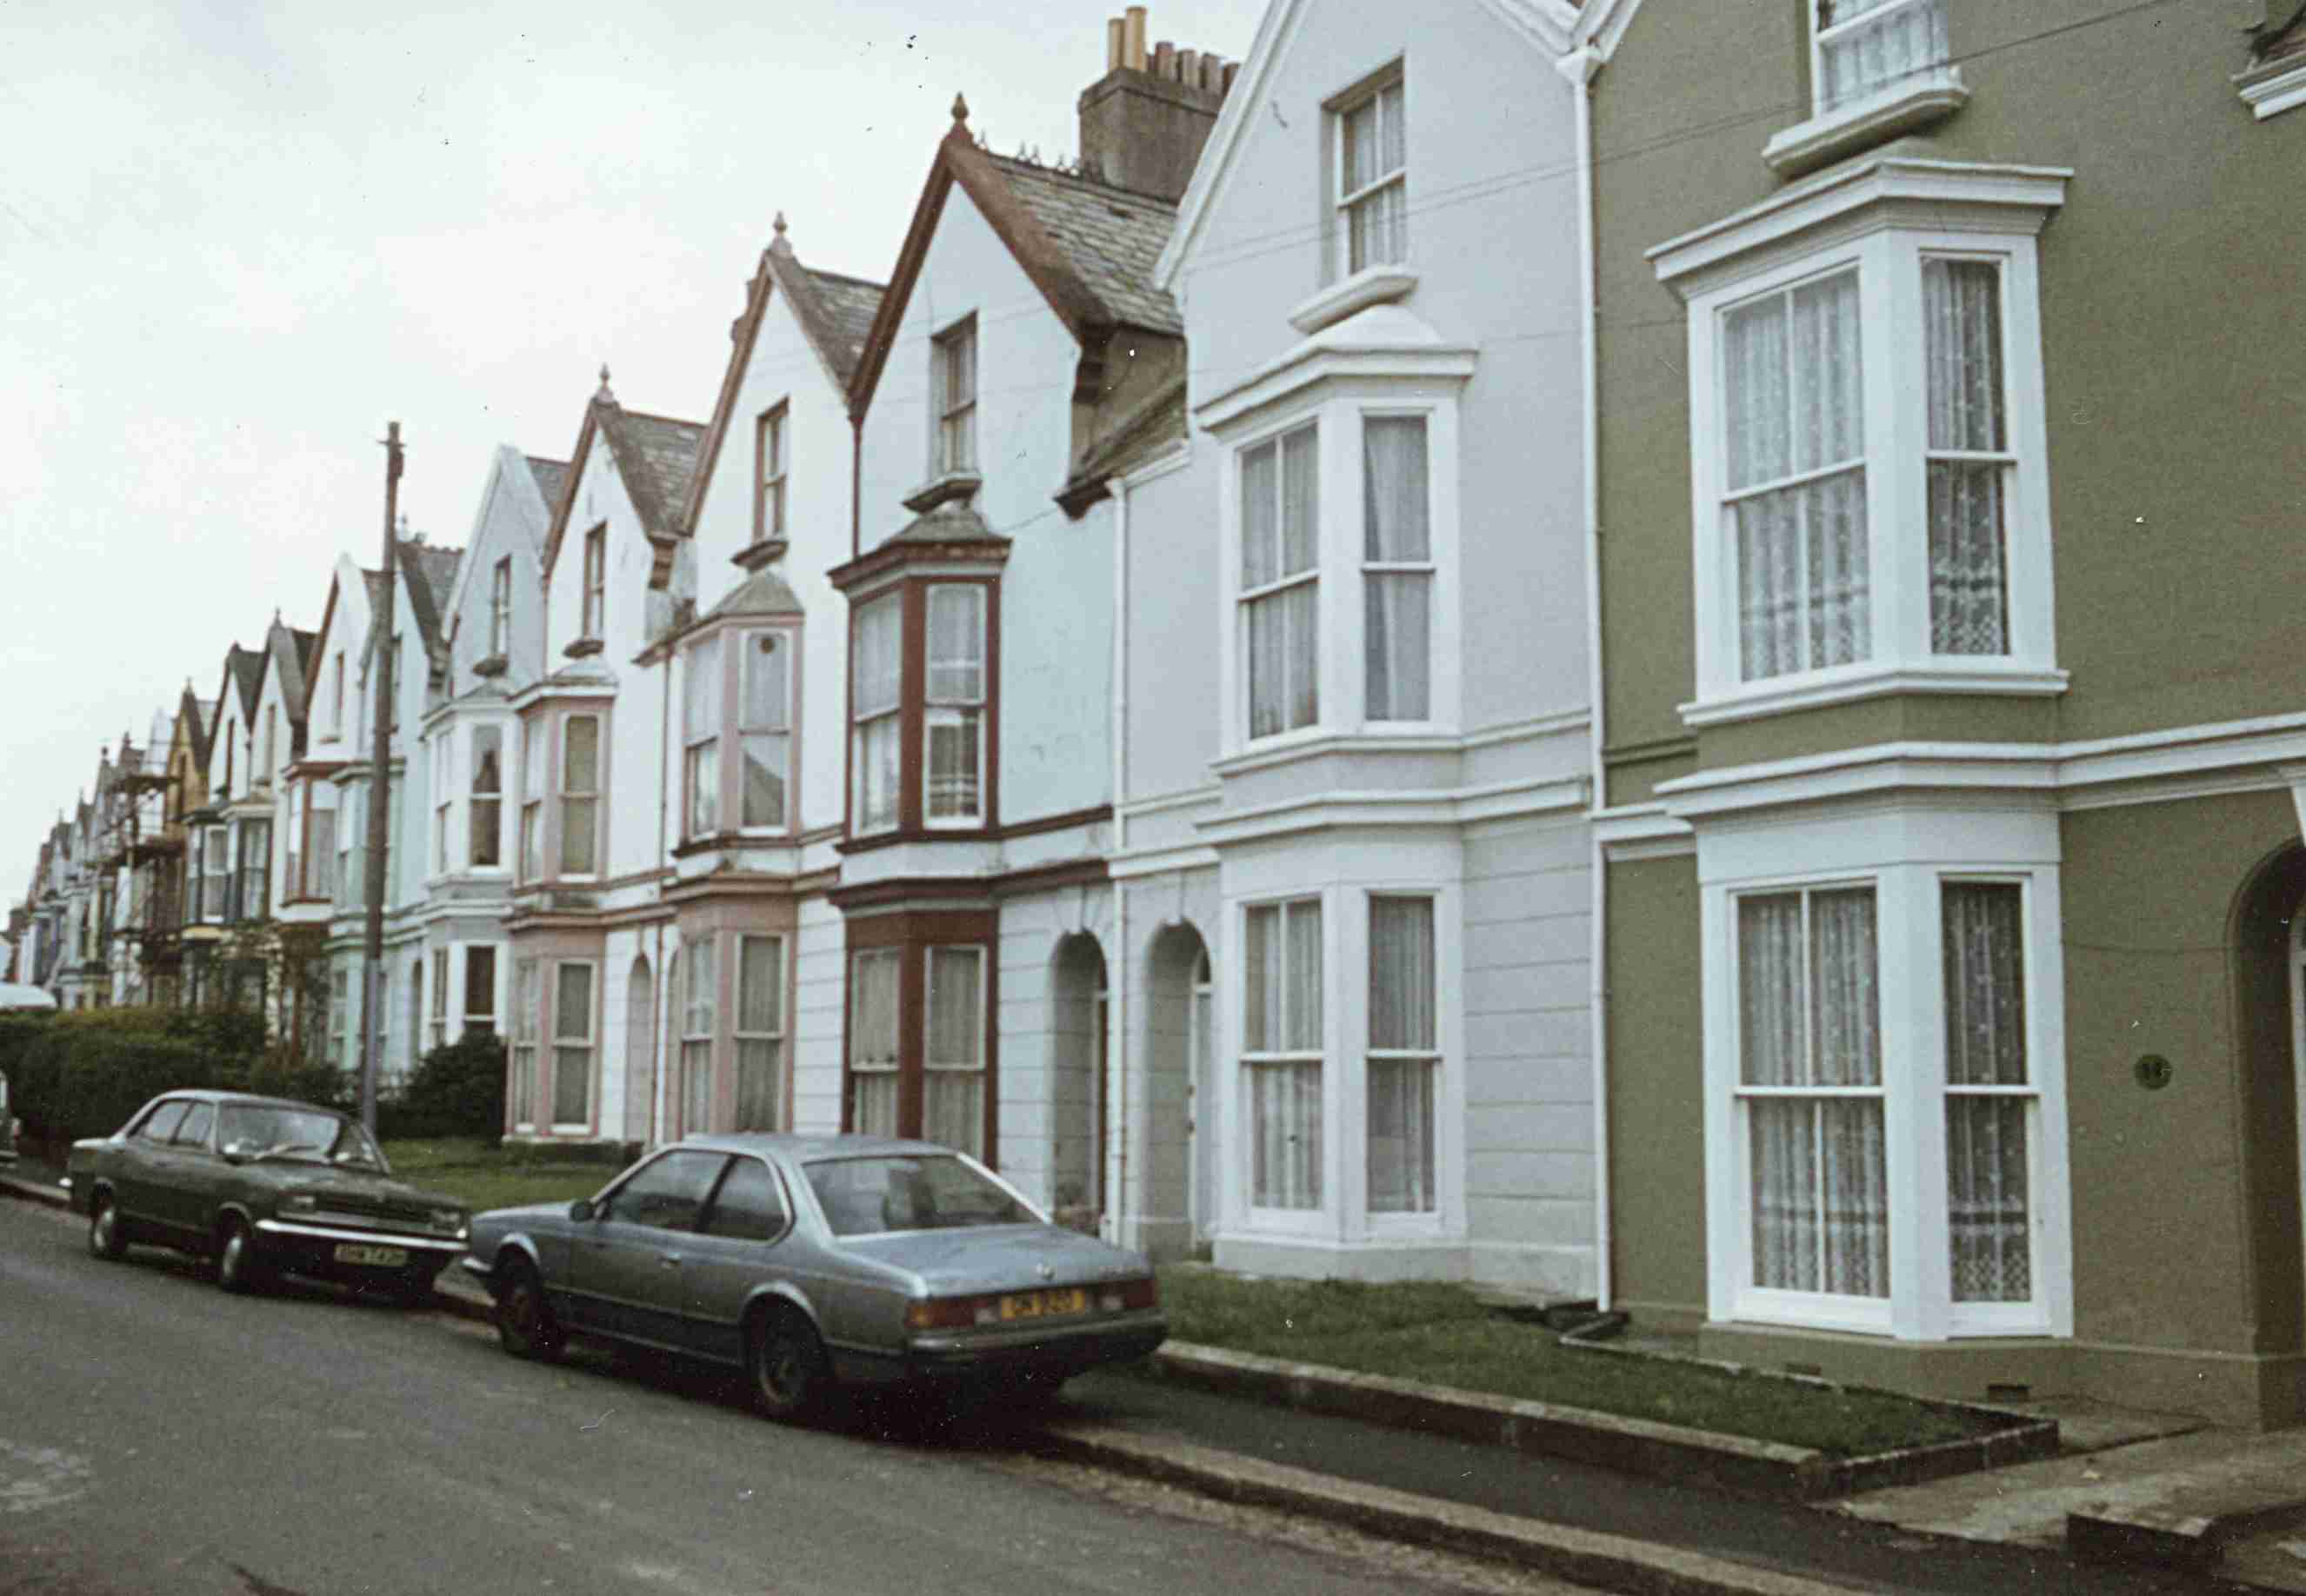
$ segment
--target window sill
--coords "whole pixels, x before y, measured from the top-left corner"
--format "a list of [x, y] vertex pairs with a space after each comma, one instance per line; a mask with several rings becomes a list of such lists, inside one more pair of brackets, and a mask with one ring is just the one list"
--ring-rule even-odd
[[924, 514], [949, 501], [971, 499], [982, 485], [981, 473], [974, 468], [946, 472], [910, 491], [901, 501], [906, 508], [917, 514]]
[[1922, 130], [1949, 117], [1963, 107], [1969, 97], [1956, 67], [1937, 68], [1778, 132], [1768, 141], [1762, 154], [1765, 163], [1781, 177], [1795, 177], [1897, 136]]
[[562, 659], [577, 660], [588, 660], [606, 646], [598, 637], [581, 637], [560, 651]]
[[789, 540], [781, 534], [774, 534], [756, 541], [730, 556], [731, 563], [749, 573], [759, 571], [784, 556], [789, 547]]
[[1677, 707], [1685, 726], [1701, 728], [1898, 694], [1981, 695], [2032, 697], [2062, 696], [2070, 686], [2067, 671], [2011, 662], [1957, 663], [1951, 656], [1925, 665], [1875, 664], [1840, 668], [1752, 684]]
[[1418, 274], [1397, 265], [1368, 267], [1317, 292], [1288, 312], [1287, 320], [1300, 334], [1312, 334], [1371, 305], [1393, 302], [1407, 296], [1419, 285]]
[[2255, 119], [2262, 121], [2306, 104], [2306, 56], [2293, 55], [2261, 64], [2234, 76], [2233, 80], [2242, 100], [2251, 110]]
[[495, 653], [475, 662], [471, 668], [472, 673], [477, 678], [491, 679], [504, 675], [508, 670], [508, 659], [504, 653]]

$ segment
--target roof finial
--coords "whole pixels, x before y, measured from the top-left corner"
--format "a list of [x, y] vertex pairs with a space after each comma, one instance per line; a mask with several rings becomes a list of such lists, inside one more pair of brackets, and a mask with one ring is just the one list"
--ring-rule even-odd
[[775, 213], [773, 220], [773, 236], [770, 247], [772, 252], [789, 257], [792, 255], [792, 247], [788, 237], [788, 223], [784, 214], [781, 209]]
[[773, 225], [774, 233], [781, 238], [788, 232], [787, 219], [781, 209], [775, 214]]
[[610, 385], [610, 367], [604, 363], [600, 371], [601, 385], [594, 397], [594, 402], [615, 404], [615, 397]]
[[952, 110], [952, 120], [957, 124], [966, 124], [969, 114], [965, 98], [957, 91]]

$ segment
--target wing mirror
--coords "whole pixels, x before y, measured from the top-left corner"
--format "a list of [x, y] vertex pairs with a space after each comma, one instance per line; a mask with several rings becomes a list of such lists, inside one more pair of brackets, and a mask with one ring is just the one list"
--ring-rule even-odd
[[247, 1162], [256, 1149], [248, 1142], [237, 1139], [224, 1145], [221, 1150], [221, 1155], [226, 1162], [236, 1165]]
[[594, 1219], [597, 1214], [594, 1204], [588, 1199], [578, 1199], [570, 1203], [568, 1212], [568, 1218], [573, 1222], [582, 1223]]

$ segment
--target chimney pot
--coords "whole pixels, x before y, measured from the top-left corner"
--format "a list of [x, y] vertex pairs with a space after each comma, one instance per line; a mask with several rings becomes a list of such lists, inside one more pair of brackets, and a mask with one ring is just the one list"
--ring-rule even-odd
[[1203, 55], [1201, 63], [1201, 75], [1200, 86], [1207, 91], [1222, 94], [1226, 86], [1226, 67], [1222, 58], [1213, 54]]
[[1177, 53], [1177, 76], [1179, 81], [1188, 87], [1200, 88], [1200, 53], [1191, 48], [1181, 48]]
[[1147, 8], [1143, 5], [1127, 6], [1123, 65], [1140, 73], [1146, 71], [1146, 44]]
[[1161, 79], [1174, 81], [1176, 75], [1175, 49], [1173, 41], [1164, 40], [1157, 44], [1153, 51], [1152, 75]]
[[1107, 21], [1107, 73], [1117, 70], [1123, 65], [1125, 53], [1126, 23], [1123, 18], [1115, 17]]
[[1228, 62], [1224, 67], [1221, 91], [1228, 95], [1235, 81], [1240, 64], [1236, 62]]

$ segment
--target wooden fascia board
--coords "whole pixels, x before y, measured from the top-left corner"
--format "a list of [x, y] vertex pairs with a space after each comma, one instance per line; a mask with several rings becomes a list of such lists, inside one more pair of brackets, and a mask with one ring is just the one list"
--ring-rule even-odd
[[956, 125], [941, 141], [927, 174], [886, 291], [867, 335], [848, 396], [851, 420], [861, 419], [869, 408], [953, 179], [949, 156], [952, 146], [969, 144], [965, 128]]
[[552, 519], [548, 531], [541, 568], [547, 585], [552, 576], [571, 508], [585, 469], [596, 428], [596, 405], [588, 400], [559, 503], [555, 506]]
[[974, 539], [949, 542], [901, 542], [884, 544], [828, 571], [827, 580], [841, 592], [888, 572], [915, 564], [1004, 566], [1008, 559], [1012, 544], [1008, 538], [994, 540]]
[[715, 469], [722, 444], [754, 351], [773, 279], [769, 267], [770, 252], [764, 250], [757, 273], [749, 286], [747, 306], [740, 319], [715, 406], [700, 445], [698, 457], [679, 518], [681, 529], [693, 532]]

